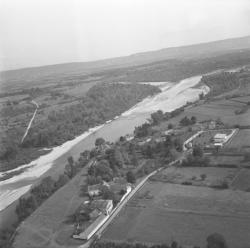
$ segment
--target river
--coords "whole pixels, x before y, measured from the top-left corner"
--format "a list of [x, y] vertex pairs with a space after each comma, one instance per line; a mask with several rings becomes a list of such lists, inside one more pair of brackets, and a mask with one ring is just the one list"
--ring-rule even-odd
[[201, 91], [207, 91], [207, 88], [199, 89], [191, 87], [195, 86], [200, 80], [201, 76], [197, 76], [191, 78], [185, 79], [177, 83], [161, 82], [149, 83], [158, 85], [161, 88], [162, 92], [152, 97], [148, 97], [136, 105], [132, 108], [110, 122], [94, 128], [70, 141], [66, 142], [62, 145], [54, 148], [50, 153], [46, 154], [26, 165], [21, 166], [14, 170], [18, 171], [25, 168], [25, 171], [18, 175], [4, 181], [0, 182], [0, 211], [4, 209], [21, 196], [28, 191], [33, 184], [38, 181], [41, 176], [46, 173], [50, 175], [54, 173], [62, 173], [68, 157], [72, 156], [76, 159], [84, 150], [93, 148], [96, 138], [102, 137], [106, 140], [113, 142], [123, 135], [129, 134], [133, 132], [135, 127], [144, 123], [149, 118], [151, 113], [160, 109], [165, 112], [167, 111], [171, 111], [186, 104], [187, 101], [191, 102], [197, 100]]

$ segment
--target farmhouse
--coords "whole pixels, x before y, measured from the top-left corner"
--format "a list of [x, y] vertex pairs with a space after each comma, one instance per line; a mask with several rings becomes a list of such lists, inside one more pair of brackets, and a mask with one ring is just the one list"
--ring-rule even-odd
[[102, 192], [102, 191], [106, 185], [106, 187], [109, 187], [109, 184], [107, 182], [103, 181], [102, 183], [93, 185], [89, 185], [88, 188], [88, 192], [89, 196], [99, 196]]
[[88, 192], [89, 196], [97, 196], [101, 194], [102, 184], [95, 184], [97, 185], [92, 185], [88, 186]]
[[94, 210], [92, 212], [97, 210], [98, 211], [106, 215], [110, 214], [111, 210], [112, 212], [113, 206], [113, 201], [111, 200], [95, 200], [90, 203], [90, 208]]
[[78, 239], [89, 240], [96, 232], [106, 221], [109, 217], [109, 215], [111, 212], [113, 208], [113, 201], [111, 200], [97, 200], [91, 202], [89, 207], [93, 210], [92, 211], [89, 216], [95, 218], [95, 220], [82, 232], [78, 235], [73, 235], [73, 238]]
[[226, 142], [227, 140], [227, 135], [223, 133], [217, 133], [214, 137], [214, 143], [217, 144], [222, 144]]

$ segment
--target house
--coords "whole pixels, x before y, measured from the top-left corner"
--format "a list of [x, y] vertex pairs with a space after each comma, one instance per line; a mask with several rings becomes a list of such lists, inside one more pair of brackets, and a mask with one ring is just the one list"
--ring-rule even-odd
[[226, 142], [227, 140], [227, 135], [223, 133], [217, 133], [214, 137], [214, 142], [215, 146], [217, 144], [222, 144]]
[[80, 234], [74, 235], [73, 234], [73, 238], [78, 239], [85, 240], [89, 240], [96, 232], [107, 220], [109, 218], [109, 214], [110, 214], [113, 208], [113, 201], [111, 200], [95, 200], [97, 201], [92, 201], [88, 207], [91, 209], [93, 209], [91, 213], [90, 214], [90, 218], [91, 216], [96, 219], [82, 232]]
[[97, 210], [98, 211], [101, 213], [106, 214], [104, 215], [109, 215], [113, 208], [113, 201], [111, 200], [106, 200], [100, 199], [102, 200], [95, 200], [91, 202], [89, 207], [94, 210], [90, 213], [90, 214]]
[[174, 133], [174, 130], [172, 129], [171, 129], [164, 131], [163, 134], [164, 135], [167, 136], [165, 135], [170, 135]]
[[91, 195], [91, 197], [100, 195], [102, 191], [102, 184], [95, 184], [97, 185], [92, 185], [88, 186], [88, 193], [90, 197]]
[[107, 182], [103, 181], [101, 182], [103, 183], [93, 185], [89, 185], [88, 188], [88, 192], [89, 196], [94, 197], [92, 196], [97, 196], [101, 195], [102, 192], [105, 187], [109, 187], [109, 184]]

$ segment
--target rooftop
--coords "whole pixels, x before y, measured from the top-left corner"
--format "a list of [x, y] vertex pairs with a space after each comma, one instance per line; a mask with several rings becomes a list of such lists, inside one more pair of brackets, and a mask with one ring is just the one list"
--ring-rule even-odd
[[227, 137], [227, 135], [223, 133], [218, 133], [213, 137], [216, 139], [223, 139]]

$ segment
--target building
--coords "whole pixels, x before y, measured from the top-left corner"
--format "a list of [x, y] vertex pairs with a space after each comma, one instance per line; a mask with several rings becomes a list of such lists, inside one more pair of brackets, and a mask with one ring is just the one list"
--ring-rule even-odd
[[111, 200], [96, 200], [89, 203], [88, 209], [89, 207], [92, 211], [90, 213], [90, 217], [94, 219], [94, 220], [84, 231], [79, 234], [75, 235], [73, 235], [73, 238], [77, 239], [88, 240], [92, 237], [101, 226], [106, 222], [109, 217], [109, 215], [111, 212], [113, 208], [113, 201]]
[[227, 135], [223, 133], [217, 133], [214, 137], [214, 142], [215, 146], [217, 143], [218, 145], [221, 144], [225, 143], [227, 140]]
[[93, 185], [89, 185], [88, 188], [88, 192], [89, 196], [91, 196], [92, 197], [101, 195], [102, 192], [105, 187], [109, 187], [109, 184], [107, 182], [103, 181], [101, 182], [103, 183]]
[[101, 194], [102, 190], [102, 184], [95, 184], [97, 185], [92, 185], [88, 186], [88, 192], [89, 196], [93, 197], [94, 196], [99, 196]]
[[91, 202], [89, 207], [92, 209], [93, 209], [91, 213], [96, 210], [106, 215], [109, 215], [113, 208], [113, 201], [111, 200], [106, 200], [100, 199], [102, 200], [95, 200]]

